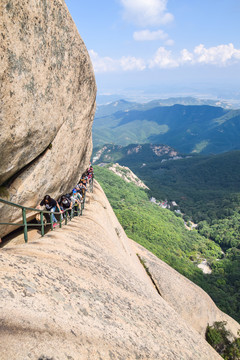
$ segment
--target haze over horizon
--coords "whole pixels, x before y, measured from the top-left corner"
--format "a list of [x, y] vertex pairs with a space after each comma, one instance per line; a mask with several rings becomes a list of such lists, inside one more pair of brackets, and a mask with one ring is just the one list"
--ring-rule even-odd
[[238, 35], [240, 28], [239, 18], [240, 12], [240, 3], [236, 0], [217, 0], [196, 2], [171, 0], [119, 0], [99, 2], [95, 0], [85, 2], [77, 0], [66, 0], [67, 6], [88, 49], [94, 67], [98, 88], [98, 94], [117, 94], [135, 99], [147, 100], [158, 97], [183, 96], [199, 96], [213, 98], [219, 98], [239, 101], [240, 97], [239, 83], [240, 79], [240, 43]]

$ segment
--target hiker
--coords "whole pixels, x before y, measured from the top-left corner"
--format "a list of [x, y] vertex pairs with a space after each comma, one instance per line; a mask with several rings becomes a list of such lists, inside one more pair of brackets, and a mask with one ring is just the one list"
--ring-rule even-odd
[[[61, 210], [59, 205], [57, 201], [52, 198], [48, 195], [45, 195], [44, 198], [36, 208], [39, 209], [40, 207], [45, 205], [46, 210], [51, 212], [54, 213], [56, 210], [57, 207], [59, 211], [61, 214]], [[52, 213], [53, 222], [54, 220], [53, 227], [56, 227], [58, 221], [57, 220], [54, 214], [53, 215]]]
[[88, 184], [91, 184], [92, 182], [93, 174], [94, 173], [89, 171], [88, 174]]
[[85, 193], [87, 190], [86, 184], [84, 184], [82, 180], [81, 180], [79, 184], [78, 185], [79, 191], [83, 199], [85, 197]]
[[62, 195], [59, 201], [59, 204], [61, 209], [64, 213], [64, 217], [68, 216], [67, 215], [67, 211], [70, 217], [71, 216], [72, 202], [70, 198], [66, 195]]
[[82, 198], [80, 194], [80, 192], [79, 194], [75, 188], [74, 188], [72, 192], [71, 200], [72, 202], [72, 206], [75, 207], [76, 210], [78, 206], [79, 207], [81, 208], [81, 204]]

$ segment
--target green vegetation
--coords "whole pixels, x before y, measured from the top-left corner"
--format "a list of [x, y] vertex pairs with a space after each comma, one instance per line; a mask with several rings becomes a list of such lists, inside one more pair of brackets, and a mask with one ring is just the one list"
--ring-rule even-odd
[[[175, 213], [168, 210], [159, 208], [158, 206], [149, 202], [149, 193], [139, 188], [133, 184], [128, 184], [119, 177], [105, 168], [95, 167], [95, 176], [102, 186], [119, 220], [128, 236], [149, 250], [164, 261], [204, 289], [221, 309], [237, 320], [240, 321], [240, 252], [238, 248], [229, 248], [224, 257], [219, 245], [205, 236], [200, 235], [197, 230], [189, 231], [185, 229], [183, 219], [175, 215]], [[206, 275], [195, 265], [206, 258], [211, 266], [213, 271], [211, 275]]]
[[1, 187], [0, 185], [0, 197], [3, 198], [4, 198], [8, 199], [9, 197], [9, 193], [7, 187], [6, 187], [2, 185]]
[[[168, 199], [170, 201], [176, 201], [179, 205], [181, 210], [185, 215], [185, 221], [192, 219], [196, 224], [204, 220], [211, 225], [213, 221], [231, 216], [236, 212], [240, 211], [240, 151], [235, 151], [217, 155], [194, 155], [188, 156], [179, 154], [167, 145], [136, 144], [124, 147], [115, 145], [106, 145], [107, 150], [103, 152], [99, 162], [115, 162], [115, 152], [118, 156], [117, 162], [121, 165], [129, 167], [151, 190], [151, 195], [160, 200]], [[173, 152], [183, 159], [172, 161], [170, 156]], [[154, 147], [162, 149], [162, 154], [157, 156], [154, 152]]]
[[234, 211], [232, 216], [229, 216], [228, 218], [217, 220], [213, 220], [211, 225], [208, 224], [207, 221], [203, 221], [198, 224], [198, 229], [200, 234], [211, 239], [220, 245], [224, 251], [231, 252], [230, 250], [234, 248], [240, 249], [240, 215], [238, 212]]
[[119, 163], [128, 167], [141, 178], [152, 191], [154, 197], [161, 199], [175, 200], [180, 206], [182, 212], [192, 219], [196, 223], [205, 220], [210, 224], [214, 220], [219, 219], [223, 219], [232, 215], [236, 211], [240, 211], [240, 151], [236, 151], [217, 155], [201, 156], [194, 156], [190, 158], [174, 161], [166, 161], [162, 163], [162, 159], [148, 162], [144, 168], [141, 168], [141, 162], [135, 163], [129, 159], [123, 158]]
[[213, 348], [226, 360], [239, 360], [240, 358], [240, 338], [234, 338], [234, 336], [228, 331], [225, 329], [226, 322], [215, 322], [212, 326], [208, 326], [206, 332], [206, 339]]

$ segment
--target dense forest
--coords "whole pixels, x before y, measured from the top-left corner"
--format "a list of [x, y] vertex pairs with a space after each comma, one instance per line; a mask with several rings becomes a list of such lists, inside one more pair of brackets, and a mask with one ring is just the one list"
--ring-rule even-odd
[[216, 225], [216, 220], [224, 219], [233, 217], [235, 220], [240, 210], [240, 150], [216, 155], [186, 155], [178, 153], [172, 148], [166, 145], [137, 144], [124, 147], [113, 145], [105, 145], [105, 148], [97, 162], [117, 162], [121, 165], [129, 167], [132, 171], [144, 181], [151, 191], [151, 195], [160, 200], [176, 201], [184, 215], [186, 221], [191, 220], [197, 223], [205, 221], [210, 225]]
[[240, 210], [240, 150], [217, 155], [195, 156], [175, 161], [166, 161], [162, 162], [162, 159], [149, 161], [144, 168], [139, 163], [134, 163], [124, 158], [119, 161], [120, 164], [130, 167], [132, 171], [138, 175], [150, 188], [155, 197], [162, 199], [166, 198], [170, 200], [174, 200], [179, 203], [183, 213], [192, 218], [193, 222], [197, 222], [205, 220], [209, 223], [217, 219], [222, 219], [232, 215]]
[[[111, 173], [108, 169], [95, 166], [95, 171], [96, 179], [100, 182], [119, 220], [128, 236], [142, 245], [185, 276], [200, 286], [209, 294], [220, 309], [221, 309], [240, 322], [240, 259], [239, 238], [234, 235], [236, 226], [238, 226], [238, 235], [240, 230], [239, 215], [236, 210], [231, 214], [232, 218], [224, 219], [216, 223], [209, 224], [207, 221], [201, 223], [199, 231], [195, 230], [189, 231], [185, 228], [183, 219], [174, 212], [166, 209], [162, 209], [149, 201], [150, 193], [137, 187], [136, 185], [127, 183], [115, 174]], [[212, 269], [212, 274], [205, 275], [196, 265], [206, 258]], [[232, 233], [232, 237], [229, 241], [228, 229], [230, 222], [233, 228]], [[218, 234], [222, 232], [222, 238], [216, 238]], [[218, 226], [223, 230], [215, 231]]]

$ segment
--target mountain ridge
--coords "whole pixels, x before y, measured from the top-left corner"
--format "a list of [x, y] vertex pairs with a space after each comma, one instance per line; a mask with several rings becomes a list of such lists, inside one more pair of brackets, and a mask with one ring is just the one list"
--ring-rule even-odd
[[97, 112], [95, 118], [93, 126], [93, 142], [95, 148], [106, 143], [112, 143], [113, 138], [115, 145], [121, 145], [125, 146], [134, 143], [163, 143], [173, 147], [183, 153], [219, 153], [236, 149], [240, 147], [239, 139], [240, 135], [240, 110], [234, 110], [224, 109], [218, 106], [200, 105], [181, 105], [177, 104], [169, 106], [157, 106], [155, 101], [147, 104], [123, 103], [118, 108], [119, 102], [105, 106], [103, 113]]

